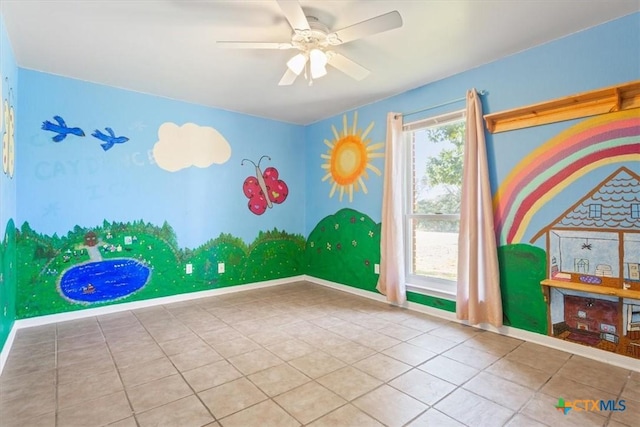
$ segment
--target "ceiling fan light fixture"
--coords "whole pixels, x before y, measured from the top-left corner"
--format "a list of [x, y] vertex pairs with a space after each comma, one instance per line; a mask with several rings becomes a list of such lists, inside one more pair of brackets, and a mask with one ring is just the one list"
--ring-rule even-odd
[[327, 56], [325, 52], [319, 49], [312, 49], [309, 54], [310, 60], [311, 77], [315, 79], [325, 76], [327, 73], [326, 67], [327, 61]]
[[300, 74], [304, 68], [307, 61], [308, 57], [302, 53], [298, 53], [287, 62], [287, 66], [291, 71], [297, 75], [301, 75]]

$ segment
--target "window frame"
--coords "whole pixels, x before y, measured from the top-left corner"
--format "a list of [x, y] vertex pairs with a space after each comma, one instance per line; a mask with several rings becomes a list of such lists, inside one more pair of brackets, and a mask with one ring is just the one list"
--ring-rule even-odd
[[466, 120], [466, 109], [460, 109], [454, 111], [403, 124], [404, 163], [405, 167], [403, 195], [403, 232], [405, 247], [405, 284], [407, 291], [455, 301], [457, 293], [457, 281], [412, 273], [414, 255], [412, 235], [412, 221], [417, 219], [438, 220], [445, 220], [460, 219], [460, 214], [421, 214], [413, 212], [414, 183], [413, 158], [414, 131]]
[[589, 210], [588, 217], [592, 219], [597, 219], [602, 217], [602, 204], [590, 204], [589, 206]]

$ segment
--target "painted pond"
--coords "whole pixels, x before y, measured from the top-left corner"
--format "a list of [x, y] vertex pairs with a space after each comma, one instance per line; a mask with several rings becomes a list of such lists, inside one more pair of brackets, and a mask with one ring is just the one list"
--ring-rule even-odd
[[140, 289], [147, 283], [151, 272], [148, 267], [133, 259], [110, 259], [97, 262], [93, 262], [80, 265], [71, 268], [64, 273], [60, 281], [60, 292], [67, 298], [74, 301], [88, 303], [112, 301], [126, 296]]

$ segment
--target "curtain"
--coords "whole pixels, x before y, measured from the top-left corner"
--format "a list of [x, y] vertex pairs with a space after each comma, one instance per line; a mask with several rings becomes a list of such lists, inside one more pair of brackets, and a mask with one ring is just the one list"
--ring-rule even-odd
[[403, 161], [404, 157], [402, 143], [402, 116], [397, 113], [387, 113], [387, 129], [383, 191], [380, 249], [381, 253], [379, 279], [376, 287], [379, 292], [386, 296], [388, 301], [400, 305], [406, 301], [404, 248], [403, 235], [403, 195], [404, 187], [403, 183], [404, 175]]
[[470, 324], [489, 323], [494, 326], [501, 327], [503, 318], [499, 274], [491, 197], [484, 132], [484, 123], [480, 98], [475, 89], [467, 91], [466, 124], [466, 138], [464, 150], [464, 157], [458, 252], [458, 280], [456, 310], [458, 319], [468, 320]]

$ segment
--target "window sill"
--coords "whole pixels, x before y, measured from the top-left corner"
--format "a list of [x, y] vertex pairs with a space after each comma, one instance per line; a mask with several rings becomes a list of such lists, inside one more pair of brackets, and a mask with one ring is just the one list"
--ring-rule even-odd
[[453, 290], [447, 290], [439, 288], [432, 287], [428, 285], [418, 285], [406, 283], [405, 286], [407, 291], [418, 294], [434, 297], [451, 301], [456, 301], [456, 292]]

